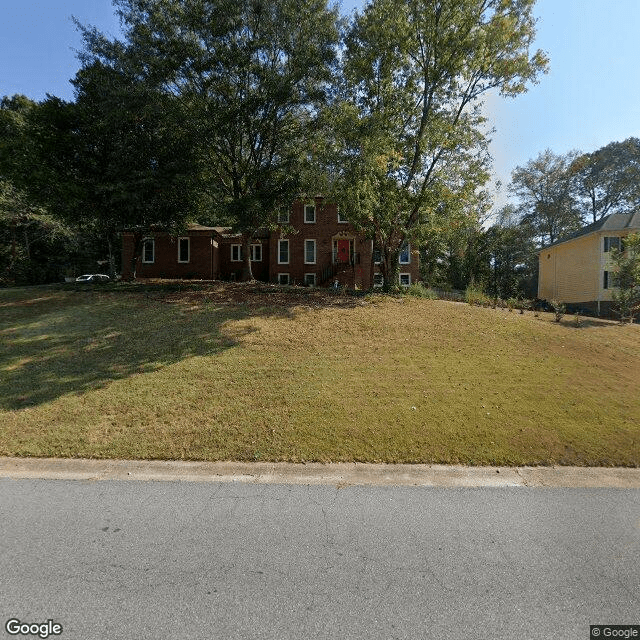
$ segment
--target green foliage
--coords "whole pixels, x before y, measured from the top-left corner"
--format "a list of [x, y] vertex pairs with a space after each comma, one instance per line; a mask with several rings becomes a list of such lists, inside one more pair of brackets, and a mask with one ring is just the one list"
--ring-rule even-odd
[[529, 56], [529, 45], [534, 35], [533, 0], [445, 0], [437, 4], [426, 0], [374, 0], [356, 17], [347, 34], [344, 61], [344, 83], [339, 104], [328, 115], [336, 131], [327, 161], [335, 195], [349, 210], [350, 219], [382, 250], [382, 269], [386, 288], [396, 280], [398, 251], [406, 240], [420, 243], [459, 228], [474, 229], [487, 205], [486, 194], [479, 189], [489, 178], [487, 144], [479, 99], [489, 90], [498, 90], [502, 95], [515, 96], [525, 91], [527, 82], [536, 82], [539, 74], [546, 70], [547, 60], [540, 51]]
[[627, 213], [635, 210], [640, 202], [640, 139], [632, 137], [622, 142], [612, 142], [592, 153], [584, 154], [575, 159], [570, 168], [573, 175], [577, 198], [579, 199], [586, 223], [594, 222], [611, 213]]
[[635, 233], [623, 238], [623, 251], [613, 249], [611, 258], [614, 268], [612, 280], [613, 284], [617, 289], [612, 293], [621, 322], [632, 321], [637, 312], [640, 311], [640, 233]]
[[465, 300], [468, 304], [473, 305], [486, 307], [492, 305], [492, 301], [484, 292], [481, 288], [474, 285], [467, 286], [465, 293]]
[[564, 155], [558, 155], [547, 149], [536, 158], [530, 161], [523, 167], [518, 167], [513, 171], [510, 192], [519, 198], [520, 203], [519, 208], [522, 225], [529, 226], [533, 235], [543, 244], [552, 244], [563, 236], [580, 228], [581, 220], [580, 211], [575, 199], [573, 185], [573, 177], [570, 169], [577, 156], [577, 152], [570, 152]]
[[427, 288], [421, 283], [415, 283], [407, 287], [406, 287], [404, 291], [406, 295], [414, 297], [434, 300], [438, 298], [438, 295], [431, 289]]
[[205, 3], [200, 0], [115, 0], [125, 27], [125, 42], [112, 42], [91, 30], [84, 29], [87, 63], [98, 61], [126, 73], [162, 101], [176, 99], [186, 111], [190, 143], [197, 153], [201, 180], [208, 204], [216, 218], [230, 221], [243, 236], [245, 278], [252, 277], [248, 246], [251, 236], [261, 227], [276, 227], [278, 210], [290, 208], [292, 201], [304, 191], [310, 153], [320, 132], [314, 122], [319, 106], [326, 103], [329, 83], [334, 79], [338, 35], [336, 10], [328, 10], [325, 0], [273, 0], [265, 3], [252, 0], [222, 0], [216, 3]]

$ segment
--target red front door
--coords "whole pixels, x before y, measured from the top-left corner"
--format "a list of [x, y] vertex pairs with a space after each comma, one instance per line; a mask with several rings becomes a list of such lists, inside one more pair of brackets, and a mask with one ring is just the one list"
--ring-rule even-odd
[[350, 242], [347, 238], [347, 240], [338, 240], [337, 262], [348, 263], [350, 256]]

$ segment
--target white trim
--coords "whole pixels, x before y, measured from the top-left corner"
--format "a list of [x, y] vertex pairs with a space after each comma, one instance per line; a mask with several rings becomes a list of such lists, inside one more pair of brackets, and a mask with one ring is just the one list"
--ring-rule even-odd
[[[310, 286], [316, 286], [317, 280], [317, 274], [315, 273], [305, 273], [304, 276], [304, 284]], [[307, 282], [307, 277], [311, 277], [313, 280], [313, 282]]]
[[[306, 224], [312, 224], [316, 223], [316, 209], [315, 205], [305, 204], [303, 208], [303, 222]], [[312, 209], [313, 211], [313, 220], [307, 220], [307, 209]]]
[[[258, 243], [253, 243], [255, 244], [251, 244], [250, 248], [251, 254], [251, 261], [254, 262], [261, 262], [262, 260], [262, 244]], [[256, 249], [259, 249], [259, 258], [255, 258]]]
[[337, 211], [337, 222], [341, 224], [347, 224], [350, 222], [346, 219], [343, 219], [341, 216], [340, 208], [338, 206]]
[[[372, 256], [374, 264], [381, 264], [382, 260], [381, 261], [382, 255], [382, 251], [381, 249], [373, 248], [372, 251]], [[376, 253], [378, 253], [379, 260], [376, 260]]]
[[[240, 244], [231, 244], [231, 262], [242, 262], [242, 245]], [[237, 252], [237, 257], [234, 257], [234, 249], [237, 249], [236, 254]]]
[[[315, 239], [304, 239], [304, 264], [316, 264], [317, 260], [317, 243]], [[313, 260], [311, 261], [307, 260], [307, 243], [313, 242]]]
[[[290, 244], [288, 239], [279, 239], [277, 248], [278, 252], [278, 264], [289, 264], [290, 260]], [[281, 260], [281, 244], [286, 242], [287, 250], [287, 257], [286, 261]]]
[[[185, 263], [189, 263], [190, 261], [190, 238], [188, 237], [179, 237], [177, 242], [178, 246], [178, 263], [184, 264]], [[183, 240], [187, 240], [187, 259], [185, 260], [181, 260], [180, 257], [180, 245]]]
[[[410, 286], [411, 284], [411, 274], [409, 273], [399, 273], [399, 282], [400, 286]], [[403, 284], [402, 280], [403, 276], [407, 276], [408, 282]]]
[[[155, 239], [151, 237], [143, 238], [142, 245], [142, 264], [151, 264], [155, 263]], [[144, 259], [146, 254], [145, 247], [148, 242], [152, 243], [151, 244], [151, 250], [152, 256], [151, 260]]]
[[284, 212], [279, 212], [278, 217], [278, 223], [281, 224], [288, 224], [290, 221], [290, 213], [291, 212], [288, 211]]
[[[379, 288], [383, 287], [384, 282], [384, 278], [382, 273], [381, 272], [377, 272], [373, 274], [373, 287], [375, 288]], [[380, 282], [376, 283], [376, 279], [380, 280], [378, 281]]]
[[[277, 274], [278, 280], [278, 284], [281, 285], [289, 285], [290, 283], [290, 274], [288, 273], [279, 273]], [[280, 280], [282, 276], [286, 276], [286, 282], [281, 282], [281, 280]]]
[[[400, 252], [398, 260], [399, 260], [399, 264], [410, 264], [411, 262], [411, 246], [408, 242], [404, 242], [402, 246]], [[406, 246], [407, 258], [406, 262], [402, 260], [402, 253], [404, 253], [405, 249]]]

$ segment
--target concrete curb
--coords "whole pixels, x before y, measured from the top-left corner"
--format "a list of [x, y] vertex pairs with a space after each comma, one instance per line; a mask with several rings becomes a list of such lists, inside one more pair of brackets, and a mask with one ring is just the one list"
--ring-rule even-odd
[[640, 488], [640, 468], [550, 467], [478, 467], [435, 465], [335, 463], [319, 464], [160, 461], [18, 458], [0, 457], [0, 477], [14, 479], [20, 478], [93, 481], [110, 480], [206, 482], [238, 482], [262, 484], [333, 485], [340, 487], [363, 485], [386, 486], [480, 487], [576, 487], [599, 488]]

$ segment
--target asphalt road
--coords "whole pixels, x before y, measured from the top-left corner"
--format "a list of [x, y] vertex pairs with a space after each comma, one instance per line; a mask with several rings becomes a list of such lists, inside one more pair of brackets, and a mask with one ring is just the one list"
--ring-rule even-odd
[[34, 624], [50, 619], [63, 626], [61, 639], [332, 639], [589, 639], [589, 624], [640, 624], [640, 489], [491, 487], [469, 488], [255, 484], [236, 482], [152, 482], [0, 479], [0, 637], [11, 637], [4, 628], [10, 617]]

